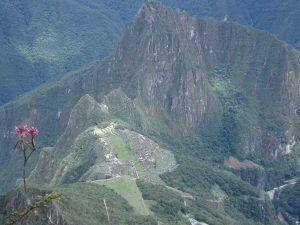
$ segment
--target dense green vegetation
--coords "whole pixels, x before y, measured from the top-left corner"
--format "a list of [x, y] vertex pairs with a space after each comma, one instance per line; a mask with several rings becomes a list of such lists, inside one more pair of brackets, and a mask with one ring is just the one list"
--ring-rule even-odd
[[113, 190], [123, 197], [123, 198], [127, 200], [129, 204], [134, 210], [137, 214], [142, 215], [149, 215], [150, 212], [148, 208], [145, 204], [141, 194], [139, 188], [137, 187], [136, 180], [130, 177], [124, 176], [125, 177], [120, 177], [112, 178], [107, 180], [103, 180], [95, 181], [96, 184], [102, 185]]
[[[1, 50], [0, 57], [0, 105], [21, 94], [32, 89], [40, 84], [63, 75], [64, 74], [75, 69], [84, 64], [102, 58], [112, 52], [120, 38], [126, 23], [119, 13], [120, 9], [111, 7], [104, 1], [80, 1], [68, 0], [63, 2], [59, 1], [44, 2], [42, 1], [15, 1], [5, 0], [0, 2], [0, 46]], [[134, 12], [128, 9], [134, 5], [125, 7], [126, 18], [131, 18]]]
[[184, 225], [188, 224], [186, 220], [182, 217], [186, 213], [182, 198], [177, 194], [173, 192], [164, 186], [151, 184], [152, 183], [146, 183], [141, 180], [137, 181], [138, 186], [142, 193], [143, 197], [150, 206], [151, 210], [154, 214], [158, 220], [164, 224], [180, 224]]
[[285, 220], [289, 222], [291, 224], [296, 224], [296, 221], [300, 221], [300, 214], [299, 216], [300, 208], [300, 181], [299, 181], [294, 185], [289, 185], [283, 188], [283, 190], [280, 190], [275, 197], [274, 201], [277, 211], [281, 212], [281, 213]]
[[[112, 224], [143, 224], [144, 222], [147, 224], [155, 224], [154, 220], [150, 217], [138, 215], [134, 215], [133, 208], [129, 205], [127, 201], [115, 192], [110, 189], [105, 188], [100, 186], [96, 184], [72, 184], [74, 185], [63, 187], [58, 189], [62, 194], [63, 213], [71, 220], [74, 221], [74, 224], [97, 224], [102, 221], [102, 223], [106, 223], [107, 217], [106, 219], [105, 210], [103, 204], [103, 198], [106, 199], [108, 207], [110, 210], [110, 215]], [[87, 209], [83, 213], [81, 209]]]
[[[84, 224], [88, 225], [107, 224], [107, 219], [103, 199], [105, 199], [107, 204], [112, 224], [129, 225], [144, 225], [142, 224], [153, 225], [157, 224], [152, 216], [146, 216], [135, 214], [133, 209], [124, 198], [123, 198], [114, 191], [98, 184], [92, 184], [78, 183], [76, 184], [67, 185], [50, 188], [62, 194], [62, 196], [58, 203], [60, 209], [62, 214], [60, 214], [58, 219], [74, 224]], [[27, 225], [44, 225], [47, 218], [42, 214], [47, 212], [42, 211], [40, 217], [40, 221], [36, 221], [34, 218], [29, 219]], [[39, 187], [39, 189], [47, 191], [50, 189], [48, 188]], [[3, 213], [4, 208], [1, 208], [1, 213]], [[1, 201], [7, 201], [3, 197]], [[54, 218], [56, 213], [53, 213], [53, 220]], [[17, 200], [15, 204], [18, 204]], [[0, 223], [2, 223], [1, 219]]]
[[277, 220], [275, 216], [275, 212], [271, 203], [266, 196], [257, 189], [241, 180], [234, 175], [211, 166], [206, 162], [200, 162], [193, 159], [185, 159], [175, 171], [169, 174], [163, 175], [163, 178], [167, 183], [169, 185], [191, 194], [195, 197], [195, 201], [190, 201], [186, 210], [194, 215], [197, 220], [206, 222], [209, 224], [239, 224], [239, 222], [243, 224], [277, 224]]
[[296, 177], [296, 178], [300, 176], [300, 147], [298, 143], [295, 147], [294, 145], [293, 151], [290, 154], [282, 156], [279, 160], [271, 162], [268, 163], [264, 165], [265, 169], [266, 184], [267, 184], [265, 188], [268, 190], [279, 185], [284, 184], [284, 181], [290, 180]]

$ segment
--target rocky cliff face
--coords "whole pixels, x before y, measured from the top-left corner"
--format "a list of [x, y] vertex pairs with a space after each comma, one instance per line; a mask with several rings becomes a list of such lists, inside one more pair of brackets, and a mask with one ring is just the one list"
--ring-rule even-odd
[[[292, 139], [297, 141], [299, 134], [299, 119], [300, 91], [300, 54], [289, 46], [268, 33], [231, 23], [199, 19], [189, 16], [184, 12], [172, 10], [158, 3], [148, 3], [143, 6], [131, 24], [115, 54], [106, 60], [89, 65], [58, 81], [44, 86], [0, 108], [1, 149], [1, 161], [6, 170], [0, 170], [4, 183], [10, 177], [18, 177], [18, 169], [12, 169], [19, 159], [16, 153], [10, 152], [7, 146], [12, 146], [8, 131], [18, 122], [27, 122], [39, 127], [43, 136], [39, 141], [41, 146], [53, 146], [58, 138], [58, 145], [65, 149], [73, 144], [78, 134], [88, 128], [91, 124], [87, 125], [76, 119], [76, 113], [82, 113], [83, 118], [93, 118], [93, 111], [106, 111], [105, 102], [110, 98], [119, 104], [114, 104], [114, 116], [131, 125], [131, 127], [145, 134], [155, 134], [172, 136], [181, 139], [200, 130], [206, 130], [216, 135], [223, 135], [226, 141], [227, 150], [242, 158], [252, 154], [262, 155], [273, 160], [281, 145], [285, 149]], [[123, 91], [125, 97], [117, 99], [109, 95], [115, 88]], [[96, 103], [88, 97], [80, 99], [84, 94], [88, 94], [101, 104]], [[2, 190], [12, 185], [15, 180], [11, 179], [11, 183]], [[79, 107], [85, 108], [84, 112], [75, 108]], [[78, 101], [84, 104], [74, 107]], [[101, 117], [105, 121], [111, 117]], [[90, 121], [97, 123], [99, 118]]]
[[[145, 0], [134, 0], [127, 2], [116, 0], [101, 2], [94, 1], [86, 3], [81, 1], [69, 0], [63, 3], [59, 1], [45, 2], [26, 2], [3, 0], [0, 6], [0, 21], [1, 69], [1, 88], [0, 105], [16, 96], [23, 93], [52, 78], [74, 69], [83, 64], [107, 55], [115, 46], [120, 39], [120, 35], [137, 10]], [[165, 3], [175, 8], [185, 9], [191, 15], [211, 17], [221, 21], [234, 21], [272, 32], [281, 39], [299, 48], [299, 32], [298, 28], [299, 14], [299, 2], [295, 0], [288, 0], [283, 2], [279, 0], [274, 0], [266, 2], [247, 0], [242, 2], [237, 0], [228, 1], [224, 0], [217, 0], [213, 2], [206, 0], [199, 2], [189, 0], [185, 1], [173, 0], [161, 0]]]
[[[4, 196], [0, 196], [0, 222], [3, 223], [6, 218], [13, 213], [17, 212], [21, 212], [24, 210], [25, 204], [32, 203], [42, 196], [48, 193], [46, 190], [41, 190], [33, 188], [30, 188], [25, 196], [22, 190], [15, 190], [11, 191]], [[30, 212], [27, 216], [27, 222], [24, 220], [18, 222], [25, 223], [30, 223], [34, 222], [35, 225], [42, 224], [51, 224], [64, 225], [73, 224], [69, 221], [62, 215], [60, 210], [60, 206], [56, 200], [48, 204], [48, 207], [42, 207], [38, 209], [32, 210]]]
[[[239, 144], [233, 143], [231, 147], [236, 151], [247, 152], [260, 150], [265, 141], [260, 138], [266, 132], [263, 117], [268, 117], [272, 115], [281, 121], [291, 118], [286, 125], [281, 127], [282, 132], [295, 126], [294, 119], [298, 120], [296, 113], [299, 106], [299, 53], [267, 33], [230, 23], [219, 23], [209, 20], [201, 20], [190, 17], [185, 13], [172, 11], [157, 4], [144, 5], [129, 28], [117, 52], [111, 67], [121, 67], [119, 76], [126, 80], [121, 85], [125, 92], [137, 101], [141, 107], [150, 115], [166, 114], [183, 127], [187, 130], [198, 127], [204, 127], [225, 126], [224, 115], [231, 117], [237, 122], [236, 132], [240, 139]], [[280, 143], [276, 142], [274, 146], [274, 151]]]

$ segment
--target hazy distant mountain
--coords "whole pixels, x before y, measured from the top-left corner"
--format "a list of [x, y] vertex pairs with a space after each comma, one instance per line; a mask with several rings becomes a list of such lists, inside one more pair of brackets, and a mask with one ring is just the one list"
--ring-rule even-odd
[[[12, 0], [5, 0], [0, 2], [0, 46], [1, 50], [0, 57], [0, 104], [4, 103], [16, 96], [30, 90], [38, 85], [75, 69], [84, 64], [108, 55], [114, 49], [116, 42], [119, 40], [126, 23], [119, 13], [103, 1], [80, 1], [75, 0], [57, 1]], [[124, 10], [127, 16], [131, 15], [127, 6], [128, 10]]]
[[263, 29], [275, 34], [278, 38], [287, 42], [299, 49], [300, 47], [300, 28], [298, 30], [300, 18], [300, 2], [296, 0], [289, 0], [285, 1], [275, 0], [262, 1], [258, 0], [190, 0], [183, 1], [178, 0], [163, 0], [163, 2], [175, 7], [183, 9], [193, 15], [202, 16], [208, 16], [220, 20], [234, 21], [252, 26], [256, 28]]
[[[95, 62], [57, 81], [45, 85], [16, 99], [0, 108], [0, 126], [2, 134], [0, 138], [0, 185], [2, 192], [12, 187], [20, 174], [18, 152], [12, 152], [8, 146], [13, 146], [13, 141], [8, 134], [13, 125], [22, 122], [33, 124], [40, 129], [39, 148], [43, 147], [36, 165], [31, 165], [30, 181], [38, 184], [47, 184], [49, 189], [60, 190], [66, 197], [58, 208], [52, 208], [47, 212], [67, 224], [96, 224], [101, 211], [88, 210], [89, 216], [84, 217], [77, 211], [97, 204], [107, 195], [122, 205], [125, 198], [133, 208], [127, 210], [126, 203], [123, 210], [134, 215], [134, 219], [155, 224], [159, 221], [165, 224], [189, 224], [182, 214], [193, 214], [197, 220], [212, 224], [279, 224], [275, 210], [269, 198], [264, 191], [283, 184], [285, 180], [299, 176], [299, 141], [300, 118], [298, 113], [300, 104], [300, 52], [266, 32], [229, 22], [219, 22], [191, 17], [186, 13], [168, 8], [159, 3], [146, 3], [139, 11], [126, 31], [115, 53], [101, 62]], [[125, 221], [121, 209], [111, 203], [116, 209], [115, 224], [132, 224]], [[144, 202], [145, 212], [130, 201], [128, 186], [135, 194], [136, 202]], [[6, 197], [0, 203], [6, 207], [12, 207], [11, 200]], [[103, 184], [117, 192], [119, 197], [107, 192]]]

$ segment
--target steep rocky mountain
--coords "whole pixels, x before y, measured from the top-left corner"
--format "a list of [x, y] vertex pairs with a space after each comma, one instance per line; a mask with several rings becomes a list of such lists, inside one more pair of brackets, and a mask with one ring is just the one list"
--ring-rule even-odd
[[[75, 69], [84, 64], [108, 55], [117, 45], [127, 24], [144, 1], [140, 0], [123, 1], [117, 0], [100, 1], [96, 0], [88, 1], [77, 0], [59, 1], [17, 1], [5, 0], [0, 2], [0, 45], [1, 49], [0, 58], [0, 106], [17, 96], [45, 82]], [[297, 0], [281, 1], [277, 0], [268, 1], [241, 0], [220, 0], [216, 1], [206, 0], [197, 1], [191, 0], [182, 1], [172, 0], [162, 0], [162, 2], [176, 8], [184, 9], [191, 15], [210, 17], [220, 20], [234, 21], [272, 32], [279, 38], [299, 48], [299, 41], [300, 33], [298, 26], [300, 6]]]
[[[151, 2], [143, 5], [128, 28], [115, 54], [102, 61], [85, 66], [59, 80], [35, 89], [0, 108], [0, 126], [1, 192], [13, 187], [20, 174], [20, 160], [18, 152], [10, 150], [13, 143], [9, 132], [15, 124], [22, 122], [33, 124], [40, 129], [39, 146], [43, 147], [37, 160], [37, 166], [33, 163], [29, 169], [34, 169], [30, 176], [31, 182], [37, 185], [47, 184], [50, 189], [59, 190], [69, 183], [80, 182], [84, 185], [90, 182], [111, 187], [126, 200], [126, 194], [113, 182], [120, 176], [125, 177], [135, 190], [140, 190], [138, 196], [145, 200], [155, 220], [167, 224], [187, 224], [187, 219], [181, 214], [192, 214], [197, 220], [212, 224], [279, 224], [273, 205], [264, 191], [282, 184], [286, 180], [300, 175], [297, 146], [300, 124], [299, 110], [300, 104], [300, 52], [266, 32], [228, 22], [218, 22], [208, 19], [198, 19], [178, 10], [173, 10], [158, 3]], [[70, 213], [76, 215], [76, 209], [66, 203]], [[96, 212], [88, 218], [97, 218]]]

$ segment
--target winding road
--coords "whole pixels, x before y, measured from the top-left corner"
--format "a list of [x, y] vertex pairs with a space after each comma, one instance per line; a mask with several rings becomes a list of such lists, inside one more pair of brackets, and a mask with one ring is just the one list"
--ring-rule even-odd
[[[293, 178], [295, 179], [288, 180], [284, 182], [285, 184], [278, 187], [276, 187], [271, 190], [267, 191], [267, 193], [270, 199], [273, 201], [275, 193], [276, 193], [276, 191], [280, 190], [287, 186], [296, 184], [299, 179], [300, 181], [300, 178]], [[278, 216], [279, 221], [284, 225], [289, 225], [289, 224], [284, 218], [282, 215], [283, 214], [279, 211], [277, 216]]]

